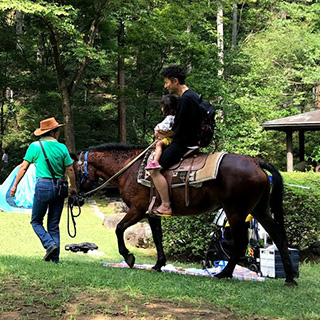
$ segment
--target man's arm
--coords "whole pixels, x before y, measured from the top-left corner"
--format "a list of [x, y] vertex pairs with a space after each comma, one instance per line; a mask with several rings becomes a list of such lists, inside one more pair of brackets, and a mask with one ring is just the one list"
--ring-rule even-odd
[[66, 172], [69, 178], [71, 186], [71, 188], [69, 192], [70, 195], [75, 194], [77, 193], [76, 184], [75, 174], [74, 172], [73, 165], [70, 165], [66, 167]]
[[17, 174], [16, 178], [12, 187], [10, 190], [10, 196], [13, 197], [14, 197], [16, 192], [17, 186], [27, 170], [30, 164], [28, 161], [24, 160], [20, 166], [20, 167]]

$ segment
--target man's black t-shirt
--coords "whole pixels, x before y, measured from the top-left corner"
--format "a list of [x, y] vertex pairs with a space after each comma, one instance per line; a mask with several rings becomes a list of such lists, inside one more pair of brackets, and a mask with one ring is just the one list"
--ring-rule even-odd
[[197, 93], [190, 89], [187, 89], [183, 94], [178, 101], [177, 110], [174, 123], [172, 129], [175, 134], [173, 140], [173, 142], [180, 144], [184, 146], [194, 146], [198, 144], [198, 136], [200, 131], [201, 125], [201, 117], [199, 109], [199, 97]]

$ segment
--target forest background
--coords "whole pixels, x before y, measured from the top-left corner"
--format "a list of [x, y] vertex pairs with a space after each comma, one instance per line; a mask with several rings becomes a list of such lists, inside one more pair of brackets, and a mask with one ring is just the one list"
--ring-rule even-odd
[[[278, 169], [286, 170], [285, 132], [264, 131], [261, 126], [263, 122], [317, 109], [320, 105], [320, 1], [249, 0], [236, 2], [232, 0], [217, 1], [203, 0], [192, 1], [172, 0], [92, 0], [41, 1], [19, 0], [0, 0], [0, 145], [9, 151], [10, 169], [20, 163], [29, 144], [36, 139], [32, 133], [39, 125], [40, 120], [53, 116], [59, 121], [66, 124], [61, 140], [66, 143], [70, 151], [84, 150], [90, 146], [110, 142], [123, 142], [134, 145], [147, 145], [153, 141], [153, 128], [162, 118], [158, 102], [165, 92], [160, 74], [162, 68], [172, 64], [179, 64], [188, 72], [187, 85], [212, 102], [217, 110], [217, 125], [214, 142], [206, 149], [240, 153], [262, 157], [275, 164]], [[305, 154], [320, 159], [319, 132], [306, 132]], [[294, 138], [294, 161], [298, 162], [298, 139]]]

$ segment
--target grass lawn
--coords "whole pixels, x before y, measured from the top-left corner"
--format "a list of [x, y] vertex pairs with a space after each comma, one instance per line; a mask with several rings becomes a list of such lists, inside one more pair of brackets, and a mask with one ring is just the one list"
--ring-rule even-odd
[[[63, 214], [60, 226], [62, 251], [60, 264], [42, 262], [44, 251], [29, 222], [30, 215], [0, 212], [0, 319], [117, 319], [227, 319], [231, 320], [238, 319], [320, 319], [320, 264], [300, 263], [299, 287], [289, 288], [283, 286], [284, 280], [269, 279], [265, 282], [226, 280], [215, 281], [207, 277], [185, 276], [167, 273], [159, 273], [143, 270], [102, 267], [101, 262], [118, 262], [122, 259], [117, 250], [116, 236], [114, 230], [103, 227], [101, 219], [96, 216], [87, 203], [83, 208], [81, 216], [77, 220], [77, 236], [73, 239], [68, 236], [66, 210]], [[93, 241], [105, 255], [99, 256], [72, 253], [63, 249], [65, 244]], [[137, 263], [156, 263], [156, 253], [154, 249], [137, 249], [128, 245], [129, 250], [135, 254]], [[176, 265], [187, 267], [201, 266], [167, 261]]]

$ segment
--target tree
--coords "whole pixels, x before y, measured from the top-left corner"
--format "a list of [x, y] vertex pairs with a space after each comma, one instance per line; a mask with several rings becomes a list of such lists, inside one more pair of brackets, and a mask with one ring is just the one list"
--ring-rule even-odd
[[[108, 0], [93, 1], [88, 5], [82, 3], [83, 6], [77, 9], [70, 5], [63, 5], [57, 1], [56, 4], [49, 2], [43, 2], [39, 4], [27, 0], [23, 1], [16, 0], [1, 5], [0, 9], [7, 12], [10, 11], [22, 12], [27, 15], [31, 15], [35, 19], [30, 21], [47, 32], [42, 35], [45, 35], [51, 46], [51, 50], [55, 67], [58, 85], [61, 96], [62, 110], [65, 125], [66, 144], [70, 151], [75, 152], [74, 124], [72, 106], [72, 99], [81, 78], [90, 60], [94, 54], [98, 54], [94, 47], [96, 37], [99, 25], [104, 21], [106, 12], [104, 11]], [[70, 48], [68, 54], [72, 53], [74, 61], [74, 71], [71, 73], [70, 62], [70, 58], [65, 53], [64, 46]], [[91, 22], [86, 21], [87, 26], [81, 24], [81, 20], [84, 14], [91, 17]], [[84, 31], [86, 26], [87, 31]]]

